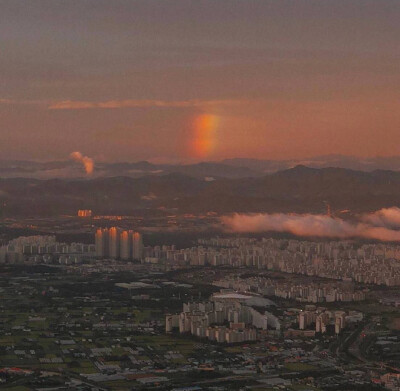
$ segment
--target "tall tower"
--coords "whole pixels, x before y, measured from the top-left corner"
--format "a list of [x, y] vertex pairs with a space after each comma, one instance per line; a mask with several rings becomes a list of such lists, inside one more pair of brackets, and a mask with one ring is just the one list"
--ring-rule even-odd
[[97, 229], [95, 234], [95, 238], [96, 256], [103, 258], [104, 257], [108, 257], [109, 255], [109, 233], [107, 228], [103, 229], [99, 228], [100, 229]]
[[143, 241], [141, 233], [135, 232], [132, 235], [132, 242], [133, 246], [132, 251], [132, 255], [133, 259], [141, 259], [143, 254]]
[[330, 204], [328, 201], [324, 201], [324, 203], [326, 207], [326, 215], [330, 217], [332, 217], [331, 205]]
[[115, 227], [113, 227], [109, 229], [109, 254], [110, 258], [114, 259], [118, 259], [120, 256], [120, 229]]
[[132, 231], [129, 231], [123, 230], [120, 236], [120, 256], [122, 260], [128, 260], [132, 259]]

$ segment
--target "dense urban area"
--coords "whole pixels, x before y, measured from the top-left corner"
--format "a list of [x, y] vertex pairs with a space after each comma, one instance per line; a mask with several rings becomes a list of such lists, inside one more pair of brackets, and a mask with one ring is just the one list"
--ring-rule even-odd
[[63, 218], [56, 222], [47, 220], [36, 222], [35, 231], [26, 222], [6, 221], [0, 249], [1, 290], [0, 387], [7, 390], [194, 390], [400, 390], [400, 245], [352, 240], [318, 240], [271, 236], [203, 235], [201, 230], [178, 245], [170, 238], [154, 237], [155, 229], [143, 233], [131, 220], [115, 217], [92, 218], [90, 211], [79, 211], [77, 218]]

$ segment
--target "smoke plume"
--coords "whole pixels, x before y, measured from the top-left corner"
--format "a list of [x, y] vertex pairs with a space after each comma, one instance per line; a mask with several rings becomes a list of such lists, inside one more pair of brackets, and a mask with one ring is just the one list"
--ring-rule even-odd
[[325, 215], [301, 214], [285, 214], [281, 213], [267, 214], [237, 214], [222, 217], [222, 223], [228, 231], [239, 232], [264, 232], [268, 231], [285, 232], [300, 236], [307, 236], [337, 238], [343, 239], [355, 237], [380, 240], [383, 241], [400, 241], [400, 231], [393, 228], [400, 228], [400, 209], [393, 206], [393, 208], [384, 209], [368, 214], [361, 215], [358, 220], [353, 222]]
[[77, 151], [70, 153], [70, 158], [78, 162], [82, 163], [82, 165], [83, 165], [87, 175], [91, 175], [93, 173], [94, 169], [94, 161], [93, 159], [83, 155], [81, 152]]

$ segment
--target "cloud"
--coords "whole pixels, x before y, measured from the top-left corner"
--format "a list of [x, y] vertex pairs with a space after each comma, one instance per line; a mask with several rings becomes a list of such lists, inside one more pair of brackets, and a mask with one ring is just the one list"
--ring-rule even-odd
[[0, 104], [9, 105], [35, 105], [47, 107], [48, 110], [74, 110], [97, 109], [108, 109], [131, 108], [181, 108], [221, 106], [233, 106], [251, 102], [247, 100], [233, 100], [228, 99], [222, 100], [182, 100], [176, 101], [154, 100], [140, 100], [134, 99], [99, 101], [82, 101], [68, 100], [60, 101], [38, 100], [19, 100], [3, 98], [0, 98]]
[[107, 109], [130, 108], [152, 108], [156, 107], [163, 108], [176, 108], [199, 107], [210, 106], [233, 105], [241, 104], [244, 101], [236, 100], [191, 100], [175, 101], [153, 100], [135, 100], [129, 99], [127, 100], [115, 100], [99, 102], [85, 101], [75, 101], [69, 100], [50, 103], [47, 109], [54, 110], [69, 110], [92, 109]]
[[368, 214], [362, 216], [362, 220], [367, 223], [377, 227], [400, 228], [400, 208], [394, 207], [389, 208], [384, 208], [375, 212]]
[[[400, 216], [400, 209], [396, 208], [389, 208], [380, 210], [370, 214], [360, 216], [360, 221], [353, 222], [325, 215], [301, 214], [284, 214], [280, 213], [270, 214], [236, 214], [229, 216], [223, 216], [221, 219], [223, 225], [227, 230], [235, 232], [264, 232], [268, 231], [285, 232], [300, 236], [308, 236], [338, 238], [343, 239], [355, 237], [374, 239], [384, 241], [400, 241], [400, 231], [393, 229], [396, 218]], [[387, 216], [385, 220], [380, 216]]]
[[88, 157], [89, 156], [84, 156], [81, 152], [77, 151], [70, 153], [70, 158], [78, 162], [82, 163], [85, 169], [87, 175], [91, 175], [93, 173], [94, 169], [94, 161], [93, 159]]
[[143, 200], [150, 201], [154, 200], [158, 198], [154, 193], [150, 192], [150, 193], [146, 195], [142, 195], [141, 198]]

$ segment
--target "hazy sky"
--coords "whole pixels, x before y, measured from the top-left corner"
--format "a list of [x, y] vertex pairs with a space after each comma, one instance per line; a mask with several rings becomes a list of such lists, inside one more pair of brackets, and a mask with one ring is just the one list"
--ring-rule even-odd
[[210, 160], [228, 157], [255, 157], [269, 159], [299, 158], [334, 153], [368, 156], [400, 154], [400, 0], [259, 0], [214, 0], [144, 1], [126, 0], [47, 0], [0, 0], [0, 159], [65, 159], [73, 151], [79, 151], [95, 159], [112, 160]]

